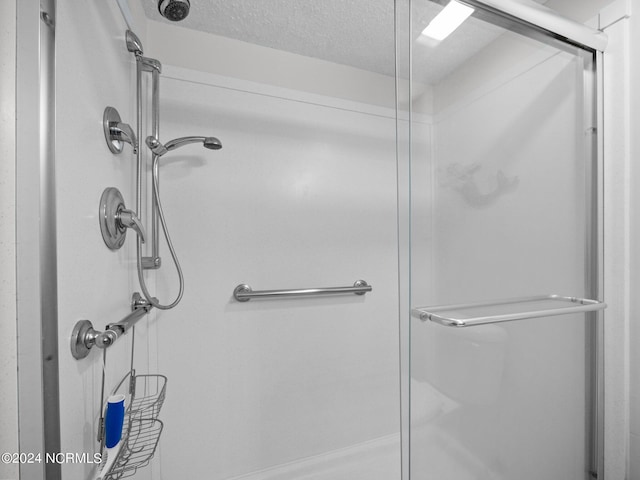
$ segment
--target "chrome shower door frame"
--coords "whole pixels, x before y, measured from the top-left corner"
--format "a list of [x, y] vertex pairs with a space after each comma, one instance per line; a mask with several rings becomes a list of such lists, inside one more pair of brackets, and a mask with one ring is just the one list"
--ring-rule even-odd
[[20, 463], [20, 478], [56, 480], [61, 479], [61, 465], [55, 462], [45, 462], [46, 454], [56, 454], [61, 450], [59, 390], [56, 216], [55, 165], [55, 36], [56, 0], [42, 0], [38, 2], [17, 0], [16, 111], [16, 287], [18, 367], [18, 420], [20, 453], [41, 455], [42, 462]]
[[[585, 143], [586, 205], [584, 258], [585, 292], [592, 298], [602, 300], [604, 296], [604, 135], [603, 54], [609, 41], [606, 34], [557, 15], [545, 7], [525, 0], [517, 3], [510, 0], [455, 0], [474, 8], [480, 18], [492, 18], [493, 22], [524, 35], [560, 48], [565, 45], [568, 51], [578, 49], [585, 52], [583, 74]], [[604, 379], [605, 373], [604, 310], [585, 313], [587, 327], [585, 363], [587, 367], [586, 392], [587, 413], [586, 426], [587, 432], [585, 448], [587, 461], [587, 478], [605, 478], [605, 406]], [[400, 298], [405, 307], [400, 309], [401, 318], [410, 325], [407, 333], [401, 324], [401, 335], [408, 336], [407, 342], [411, 343], [410, 310], [416, 306], [411, 303], [411, 246], [407, 252], [399, 251], [400, 271], [409, 271], [409, 282], [404, 288], [400, 279]], [[410, 444], [410, 433], [403, 433], [403, 451], [403, 480], [410, 480], [410, 457], [414, 450]], [[410, 413], [402, 413], [402, 430], [411, 431]], [[400, 355], [403, 363], [411, 364], [411, 352], [409, 348]], [[410, 402], [402, 400], [402, 408], [411, 411]], [[396, 1], [396, 17], [403, 16], [403, 12]], [[449, 0], [429, 0], [446, 6]], [[399, 193], [404, 180], [399, 173], [398, 180]], [[401, 386], [402, 393], [410, 395], [408, 386]], [[399, 218], [403, 218], [402, 205], [398, 204]], [[408, 9], [411, 10], [411, 0], [407, 0]], [[408, 96], [412, 98], [410, 85]], [[398, 155], [411, 155], [403, 152]]]

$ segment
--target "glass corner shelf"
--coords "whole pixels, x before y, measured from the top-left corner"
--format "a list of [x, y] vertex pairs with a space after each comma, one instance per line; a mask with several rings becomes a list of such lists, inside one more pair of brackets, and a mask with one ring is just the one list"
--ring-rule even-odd
[[582, 313], [602, 310], [607, 307], [606, 303], [596, 300], [556, 295], [544, 295], [540, 296], [524, 297], [464, 304], [417, 307], [412, 309], [412, 316], [423, 321], [431, 321], [447, 327], [469, 327], [511, 321], [577, 313]]

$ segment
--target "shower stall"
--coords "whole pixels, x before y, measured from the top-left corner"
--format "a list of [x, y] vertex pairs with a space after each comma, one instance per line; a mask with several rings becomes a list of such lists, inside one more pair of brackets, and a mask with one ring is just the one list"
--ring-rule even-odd
[[[215, 480], [506, 480], [603, 478], [602, 335], [603, 328], [601, 63], [606, 35], [562, 18], [536, 2], [503, 0], [191, 1], [188, 16], [177, 23], [162, 17], [156, 0], [45, 1], [36, 26], [28, 6], [18, 5], [18, 27], [40, 30], [41, 51], [56, 50], [40, 68], [45, 74], [37, 118], [55, 123], [37, 178], [49, 181], [38, 202], [20, 194], [17, 199], [46, 220], [35, 261], [23, 249], [17, 259], [40, 270], [38, 305], [17, 304], [41, 311], [19, 327], [23, 338], [41, 328], [48, 332], [35, 360], [21, 359], [22, 383], [33, 373], [46, 379], [32, 399], [26, 386], [20, 395], [23, 451], [44, 443], [45, 451], [102, 454], [102, 460], [20, 465], [24, 478], [205, 478]], [[130, 455], [112, 471], [104, 470], [106, 456], [122, 455], [102, 446], [105, 399], [131, 376], [153, 400], [153, 442], [136, 450], [134, 431], [124, 432]], [[432, 36], [428, 28], [452, 5], [465, 7], [468, 18], [446, 38]], [[127, 414], [138, 427], [149, 419], [141, 408]], [[28, 184], [29, 169], [18, 166], [18, 187]], [[34, 64], [18, 67], [18, 83]], [[174, 249], [160, 236], [166, 226]], [[27, 238], [29, 230], [20, 226], [17, 238]]]

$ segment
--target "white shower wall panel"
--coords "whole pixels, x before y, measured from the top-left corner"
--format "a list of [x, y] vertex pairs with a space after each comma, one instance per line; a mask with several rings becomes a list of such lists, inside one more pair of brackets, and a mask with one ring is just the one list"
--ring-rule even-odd
[[[225, 479], [355, 446], [399, 432], [399, 403], [395, 111], [179, 69], [166, 66], [162, 80], [161, 139], [190, 135], [215, 135], [223, 142], [223, 150], [209, 151], [197, 145], [167, 154], [162, 160], [161, 189], [167, 221], [187, 279], [184, 301], [174, 311], [160, 313], [157, 323], [159, 370], [169, 377], [169, 391], [162, 415], [167, 419], [161, 445], [161, 474], [166, 477]], [[359, 278], [371, 283], [374, 291], [364, 296], [330, 296], [318, 298], [235, 301], [231, 295], [236, 284], [249, 283], [255, 290], [350, 285]], [[162, 299], [176, 293], [176, 283], [165, 248], [159, 290]], [[385, 450], [400, 478], [399, 442], [392, 443], [395, 454]], [[278, 471], [251, 478], [276, 478]]]
[[[103, 189], [114, 186], [121, 191], [128, 206], [135, 208], [134, 185], [135, 162], [129, 145], [125, 145], [123, 154], [116, 156], [109, 151], [103, 134], [102, 119], [104, 108], [109, 105], [118, 109], [124, 122], [135, 124], [132, 81], [135, 65], [125, 46], [124, 35], [125, 27], [115, 2], [72, 0], [57, 2], [56, 27], [56, 175], [58, 297], [61, 447], [63, 453], [84, 454], [91, 456], [98, 451], [97, 428], [100, 411], [100, 389], [102, 369], [102, 352], [95, 347], [86, 359], [78, 360], [72, 358], [69, 341], [73, 327], [78, 320], [89, 319], [97, 330], [103, 330], [107, 323], [120, 321], [130, 310], [131, 294], [138, 289], [135, 277], [135, 235], [129, 234], [122, 250], [110, 251], [102, 240], [98, 219], [98, 206]], [[107, 393], [128, 369], [130, 354], [130, 335], [126, 335], [109, 350], [107, 360]], [[95, 465], [90, 462], [66, 462], [61, 465], [63, 478], [76, 479], [89, 478]]]

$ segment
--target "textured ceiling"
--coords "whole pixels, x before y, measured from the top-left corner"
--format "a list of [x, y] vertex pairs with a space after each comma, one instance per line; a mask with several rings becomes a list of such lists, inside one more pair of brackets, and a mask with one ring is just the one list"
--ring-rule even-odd
[[[191, 10], [189, 16], [177, 25], [230, 38], [392, 76], [395, 68], [394, 43], [394, 0], [191, 0]], [[436, 46], [418, 43], [414, 44], [414, 78], [425, 83], [435, 84], [502, 33], [502, 29], [471, 18], [451, 36]], [[442, 7], [428, 0], [413, 1], [413, 31], [420, 32]], [[150, 19], [174, 25], [159, 14], [156, 0], [143, 0], [145, 13]], [[399, 58], [401, 63], [407, 58]]]

